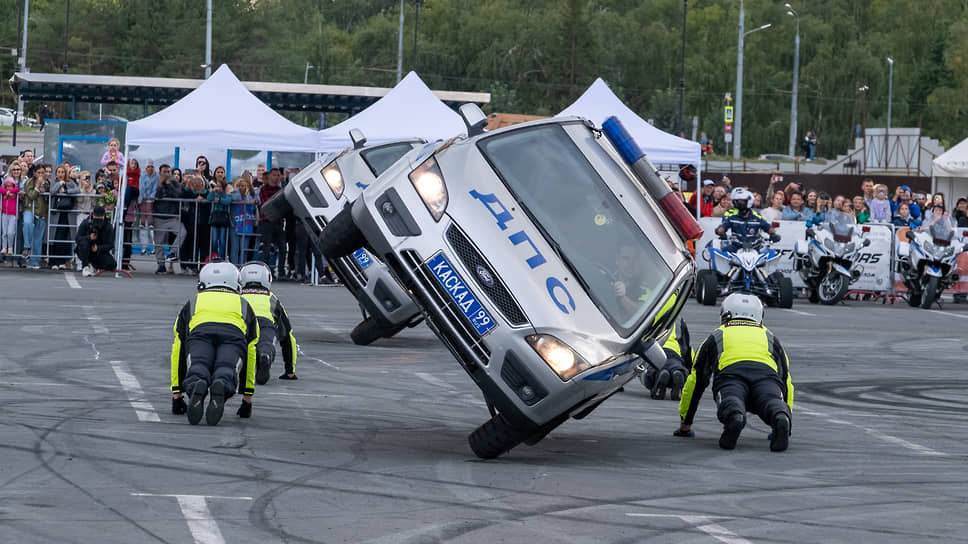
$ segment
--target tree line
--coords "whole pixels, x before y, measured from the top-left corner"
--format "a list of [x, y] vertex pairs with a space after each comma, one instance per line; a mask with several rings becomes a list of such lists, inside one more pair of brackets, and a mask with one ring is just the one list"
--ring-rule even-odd
[[[404, 0], [404, 71], [415, 70], [434, 89], [491, 92], [489, 111], [551, 115], [568, 105], [599, 76], [635, 111], [666, 131], [691, 133], [693, 116], [722, 154], [724, 94], [735, 92], [740, 0]], [[889, 56], [893, 58], [892, 126], [922, 126], [924, 134], [951, 146], [968, 135], [963, 127], [968, 107], [968, 0], [798, 0], [791, 2], [800, 19], [799, 136], [811, 129], [819, 134], [822, 155], [831, 156], [851, 148], [856, 126], [884, 127], [888, 116]], [[310, 83], [388, 86], [395, 84], [400, 2], [396, 0], [213, 0], [213, 63], [227, 63], [242, 80], [302, 82], [306, 72]], [[72, 0], [67, 26], [66, 0], [31, 0], [26, 64], [34, 72], [61, 72], [65, 64], [70, 73], [202, 78], [205, 42], [205, 0]], [[795, 25], [782, 0], [745, 0], [746, 30], [770, 23], [771, 28], [748, 35], [744, 46], [743, 155], [786, 152], [789, 132]], [[0, 47], [17, 48], [20, 31], [16, 22], [24, 0], [0, 0], [8, 24], [0, 26]], [[683, 4], [687, 6], [683, 119], [679, 115]], [[14, 55], [0, 59], [0, 67], [9, 78], [17, 67]], [[16, 98], [6, 92], [3, 102], [11, 105]]]

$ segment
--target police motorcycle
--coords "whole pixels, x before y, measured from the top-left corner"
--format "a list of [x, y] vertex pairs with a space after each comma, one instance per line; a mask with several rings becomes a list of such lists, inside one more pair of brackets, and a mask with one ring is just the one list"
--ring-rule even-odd
[[810, 225], [806, 230], [806, 239], [795, 243], [795, 268], [800, 274], [809, 291], [809, 302], [832, 305], [841, 301], [847, 293], [849, 286], [862, 276], [863, 266], [858, 263], [861, 249], [869, 245], [871, 241], [864, 237], [864, 231], [857, 226], [855, 217], [838, 210], [829, 210], [822, 223]]
[[959, 280], [959, 276], [955, 272], [957, 256], [967, 248], [965, 242], [956, 240], [954, 225], [949, 215], [943, 215], [918, 231], [907, 231], [905, 235], [908, 241], [899, 243], [897, 251], [898, 272], [902, 275], [903, 281], [909, 292], [908, 305], [928, 309], [940, 298], [941, 293]]

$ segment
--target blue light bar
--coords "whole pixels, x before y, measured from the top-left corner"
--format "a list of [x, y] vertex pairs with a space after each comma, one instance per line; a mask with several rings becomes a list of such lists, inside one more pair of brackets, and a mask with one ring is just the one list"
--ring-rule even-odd
[[645, 155], [617, 117], [611, 116], [603, 123], [602, 127], [603, 131], [612, 144], [618, 151], [626, 163], [630, 165], [636, 162]]

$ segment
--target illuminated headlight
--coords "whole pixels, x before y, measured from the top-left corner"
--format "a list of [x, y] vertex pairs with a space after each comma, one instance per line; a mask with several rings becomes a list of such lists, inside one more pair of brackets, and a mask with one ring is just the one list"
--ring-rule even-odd
[[591, 366], [585, 360], [568, 346], [553, 336], [544, 334], [530, 335], [526, 339], [532, 347], [562, 380], [566, 381]]
[[431, 157], [410, 173], [409, 177], [417, 192], [435, 221], [439, 221], [448, 205], [448, 193], [439, 167], [435, 158]]
[[335, 160], [321, 170], [321, 174], [337, 200], [342, 196], [344, 189], [344, 182], [343, 177], [339, 168]]

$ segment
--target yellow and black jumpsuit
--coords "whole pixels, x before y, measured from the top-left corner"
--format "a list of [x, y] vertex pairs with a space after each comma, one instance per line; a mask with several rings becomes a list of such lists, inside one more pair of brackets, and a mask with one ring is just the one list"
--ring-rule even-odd
[[254, 310], [239, 294], [229, 289], [213, 288], [202, 290], [186, 303], [178, 314], [174, 326], [174, 340], [171, 352], [171, 393], [191, 392], [191, 386], [200, 379], [210, 386], [216, 381], [222, 381], [230, 393], [237, 390], [240, 394], [253, 395], [255, 386], [256, 345], [259, 339], [259, 327]]
[[794, 391], [789, 369], [789, 360], [778, 339], [764, 326], [753, 321], [740, 319], [729, 321], [717, 328], [704, 342], [697, 352], [694, 365], [684, 387], [679, 407], [681, 422], [686, 425], [692, 425], [702, 394], [712, 379], [714, 396], [718, 401], [717, 418], [725, 424], [733, 414], [750, 412], [756, 414], [768, 425], [772, 425], [777, 414], [785, 414], [791, 421]]
[[242, 291], [242, 296], [249, 304], [255, 312], [260, 328], [260, 337], [257, 349], [258, 356], [267, 355], [270, 366], [275, 356], [274, 340], [278, 336], [283, 355], [286, 375], [294, 373], [297, 356], [297, 345], [287, 313], [278, 298], [267, 289], [260, 287], [244, 287]]

